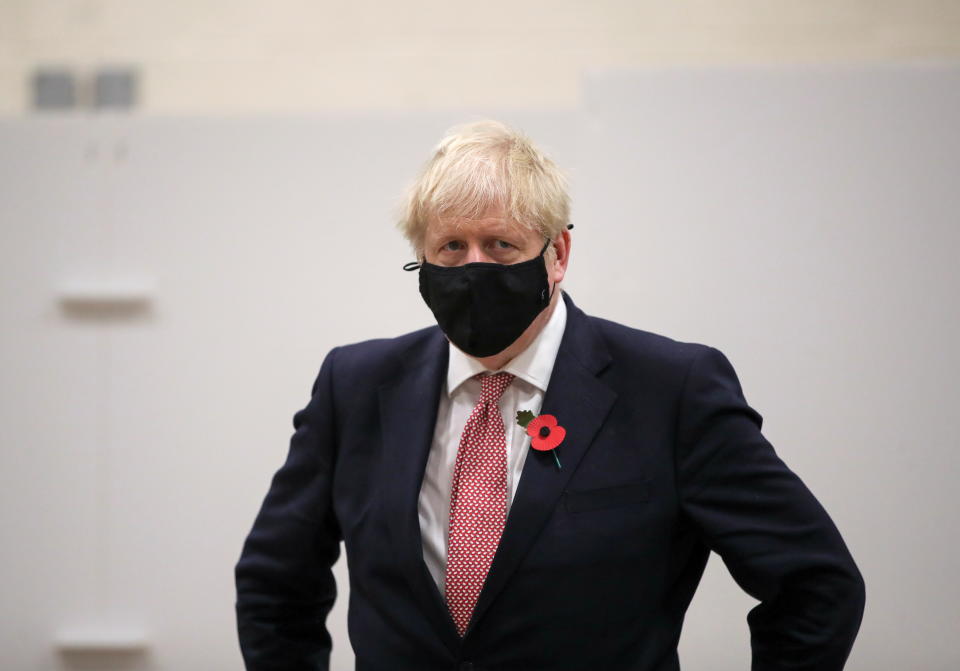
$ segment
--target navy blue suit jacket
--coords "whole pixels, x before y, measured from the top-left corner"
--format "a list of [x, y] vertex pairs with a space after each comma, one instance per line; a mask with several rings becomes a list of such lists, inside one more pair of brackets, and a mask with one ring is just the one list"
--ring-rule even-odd
[[568, 432], [558, 452], [563, 468], [558, 469], [551, 453], [528, 454], [501, 541], [464, 639], [460, 640], [422, 557], [417, 502], [447, 366], [447, 341], [438, 328], [333, 349], [323, 363], [306, 407], [296, 413], [288, 457], [275, 476], [236, 566], [238, 630], [246, 667], [255, 671], [327, 669], [331, 642], [324, 622], [336, 595], [331, 569], [344, 540], [350, 583], [348, 626], [358, 670], [406, 671], [675, 670], [682, 622], [711, 550], [720, 555], [738, 585], [761, 602], [748, 613], [754, 671], [842, 669], [857, 632], [864, 607], [864, 582], [832, 520], [803, 483], [778, 457], [761, 432], [762, 417], [746, 403], [732, 365], [717, 348], [685, 343], [585, 315], [567, 297], [568, 321], [541, 411], [555, 415]]

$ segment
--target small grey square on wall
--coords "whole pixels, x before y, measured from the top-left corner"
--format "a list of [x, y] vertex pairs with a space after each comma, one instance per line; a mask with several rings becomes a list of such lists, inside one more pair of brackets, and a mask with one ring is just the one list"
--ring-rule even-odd
[[33, 105], [35, 109], [64, 109], [74, 107], [77, 103], [77, 89], [74, 74], [65, 68], [56, 68], [42, 67], [36, 69], [32, 77]]
[[98, 70], [95, 76], [93, 103], [94, 107], [101, 108], [107, 107], [116, 108], [124, 108], [133, 107], [136, 103], [138, 75], [133, 68], [110, 68]]

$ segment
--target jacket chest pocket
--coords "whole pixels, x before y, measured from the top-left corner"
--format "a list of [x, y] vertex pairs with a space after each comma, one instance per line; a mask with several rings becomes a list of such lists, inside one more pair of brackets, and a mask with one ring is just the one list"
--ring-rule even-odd
[[650, 497], [649, 481], [640, 481], [621, 485], [585, 490], [568, 490], [564, 492], [563, 504], [567, 512], [575, 513], [619, 507], [642, 503], [648, 501]]

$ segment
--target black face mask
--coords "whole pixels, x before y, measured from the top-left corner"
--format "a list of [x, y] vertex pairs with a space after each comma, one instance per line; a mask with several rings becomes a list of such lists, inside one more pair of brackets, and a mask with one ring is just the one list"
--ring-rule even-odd
[[478, 358], [490, 356], [501, 352], [514, 342], [549, 304], [552, 296], [543, 256], [550, 243], [549, 238], [538, 256], [526, 261], [509, 265], [485, 262], [477, 262], [448, 267], [423, 262], [406, 264], [404, 270], [419, 270], [419, 289], [424, 300], [433, 313], [441, 329], [455, 346], [467, 354]]

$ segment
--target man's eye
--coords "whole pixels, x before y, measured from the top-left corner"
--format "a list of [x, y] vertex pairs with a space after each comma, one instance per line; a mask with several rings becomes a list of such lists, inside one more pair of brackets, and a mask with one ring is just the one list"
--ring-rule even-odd
[[509, 249], [513, 247], [513, 245], [503, 240], [497, 240], [495, 244], [500, 249]]
[[441, 251], [460, 251], [462, 248], [462, 244], [458, 241], [450, 241], [441, 247]]

